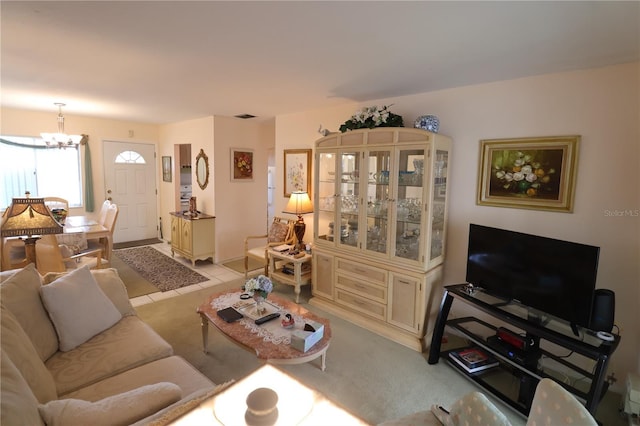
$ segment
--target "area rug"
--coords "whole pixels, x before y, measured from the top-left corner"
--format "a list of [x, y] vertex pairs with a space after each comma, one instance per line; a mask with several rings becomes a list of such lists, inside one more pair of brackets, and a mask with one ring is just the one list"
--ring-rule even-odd
[[114, 251], [110, 261], [110, 266], [116, 269], [125, 286], [130, 299], [154, 293], [160, 292], [160, 290], [147, 280], [140, 274], [119, 258]]
[[137, 247], [154, 244], [161, 243], [162, 241], [157, 238], [152, 238], [150, 239], [140, 240], [134, 241], [115, 243], [114, 242], [113, 249], [119, 249]]
[[126, 249], [114, 250], [114, 255], [116, 256], [160, 290], [164, 292], [210, 280], [209, 279], [151, 247], [141, 247]]
[[[243, 274], [244, 272], [244, 258], [238, 259], [226, 262], [222, 264], [223, 266]], [[264, 268], [264, 265], [260, 262], [252, 258], [249, 258], [248, 270], [249, 272]]]

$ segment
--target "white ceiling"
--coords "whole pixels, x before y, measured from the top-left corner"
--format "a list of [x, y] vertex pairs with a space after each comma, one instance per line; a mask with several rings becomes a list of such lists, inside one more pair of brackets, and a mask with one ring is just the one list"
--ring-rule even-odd
[[3, 106], [57, 112], [54, 102], [65, 102], [65, 113], [156, 123], [167, 123], [213, 115], [255, 114], [261, 118], [355, 101], [359, 102], [487, 82], [640, 60], [640, 2], [492, 2], [362, 1], [288, 2], [82, 1], [0, 2], [1, 22], [1, 100]]

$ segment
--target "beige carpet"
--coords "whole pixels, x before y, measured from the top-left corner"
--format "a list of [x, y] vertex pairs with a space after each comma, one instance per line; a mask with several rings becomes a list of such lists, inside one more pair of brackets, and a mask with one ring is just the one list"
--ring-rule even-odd
[[[330, 319], [333, 337], [327, 355], [327, 370], [323, 373], [319, 367], [319, 360], [302, 365], [278, 366], [307, 385], [316, 389], [364, 420], [373, 424], [427, 408], [436, 401], [448, 406], [460, 396], [476, 388], [470, 383], [443, 363], [432, 367], [427, 363], [424, 355], [411, 350], [304, 303], [309, 297], [309, 286], [303, 286], [300, 303], [307, 309]], [[195, 312], [197, 307], [212, 293], [229, 288], [239, 288], [244, 280], [238, 280], [190, 293], [136, 308], [139, 315], [173, 346], [175, 354], [183, 357], [217, 384], [233, 379], [239, 380], [262, 365], [253, 354], [235, 344], [211, 327], [209, 331], [209, 354], [203, 353], [199, 317]], [[293, 299], [293, 287], [277, 285], [275, 291], [278, 295]], [[514, 425], [523, 424], [516, 419]]]
[[161, 291], [119, 258], [118, 256], [112, 255], [110, 266], [117, 269], [119, 275], [125, 284], [129, 298], [133, 298], [153, 293]]
[[[244, 258], [239, 259], [223, 263], [222, 265], [237, 272], [244, 274]], [[249, 258], [248, 271], [251, 272], [264, 268], [263, 264], [255, 259]]]
[[[427, 363], [426, 356], [397, 344], [307, 304], [310, 293], [310, 286], [302, 286], [301, 305], [317, 314], [330, 319], [333, 337], [327, 353], [327, 369], [324, 373], [318, 368], [319, 360], [302, 365], [278, 366], [307, 385], [316, 389], [364, 420], [373, 424], [430, 408], [435, 403], [448, 406], [466, 393], [481, 390], [442, 361], [434, 366]], [[139, 315], [173, 346], [175, 354], [183, 357], [217, 384], [233, 379], [239, 380], [262, 365], [251, 352], [241, 348], [216, 331], [214, 327], [209, 328], [209, 354], [203, 353], [199, 318], [195, 310], [210, 294], [225, 289], [239, 288], [244, 281], [242, 279], [135, 308]], [[622, 426], [627, 424], [618, 414], [620, 395], [608, 392], [601, 404], [597, 417], [605, 425]], [[525, 425], [525, 420], [496, 399], [490, 398], [505, 414], [514, 426]], [[276, 285], [274, 292], [293, 301], [294, 294], [292, 286]]]

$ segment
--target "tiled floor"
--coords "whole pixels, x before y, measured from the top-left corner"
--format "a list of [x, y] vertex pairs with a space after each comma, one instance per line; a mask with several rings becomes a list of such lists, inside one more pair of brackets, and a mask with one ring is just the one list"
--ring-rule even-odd
[[[201, 283], [192, 285], [182, 288], [165, 292], [157, 292], [131, 299], [131, 302], [134, 307], [144, 305], [201, 289], [215, 286], [224, 283], [241, 278], [245, 275], [217, 264], [213, 264], [209, 261], [196, 261], [196, 268], [192, 267], [191, 261], [180, 256], [176, 255], [174, 259], [204, 276], [210, 280]], [[166, 242], [150, 245], [165, 254], [171, 257], [171, 247]]]

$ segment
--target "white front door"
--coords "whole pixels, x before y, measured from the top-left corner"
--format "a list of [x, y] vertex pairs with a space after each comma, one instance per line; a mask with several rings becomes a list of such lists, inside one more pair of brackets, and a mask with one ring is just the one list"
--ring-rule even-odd
[[158, 233], [157, 220], [157, 204], [155, 146], [151, 144], [109, 141], [103, 141], [103, 156], [105, 179], [105, 196], [118, 206], [119, 211], [114, 232], [114, 242], [125, 242], [156, 238]]

